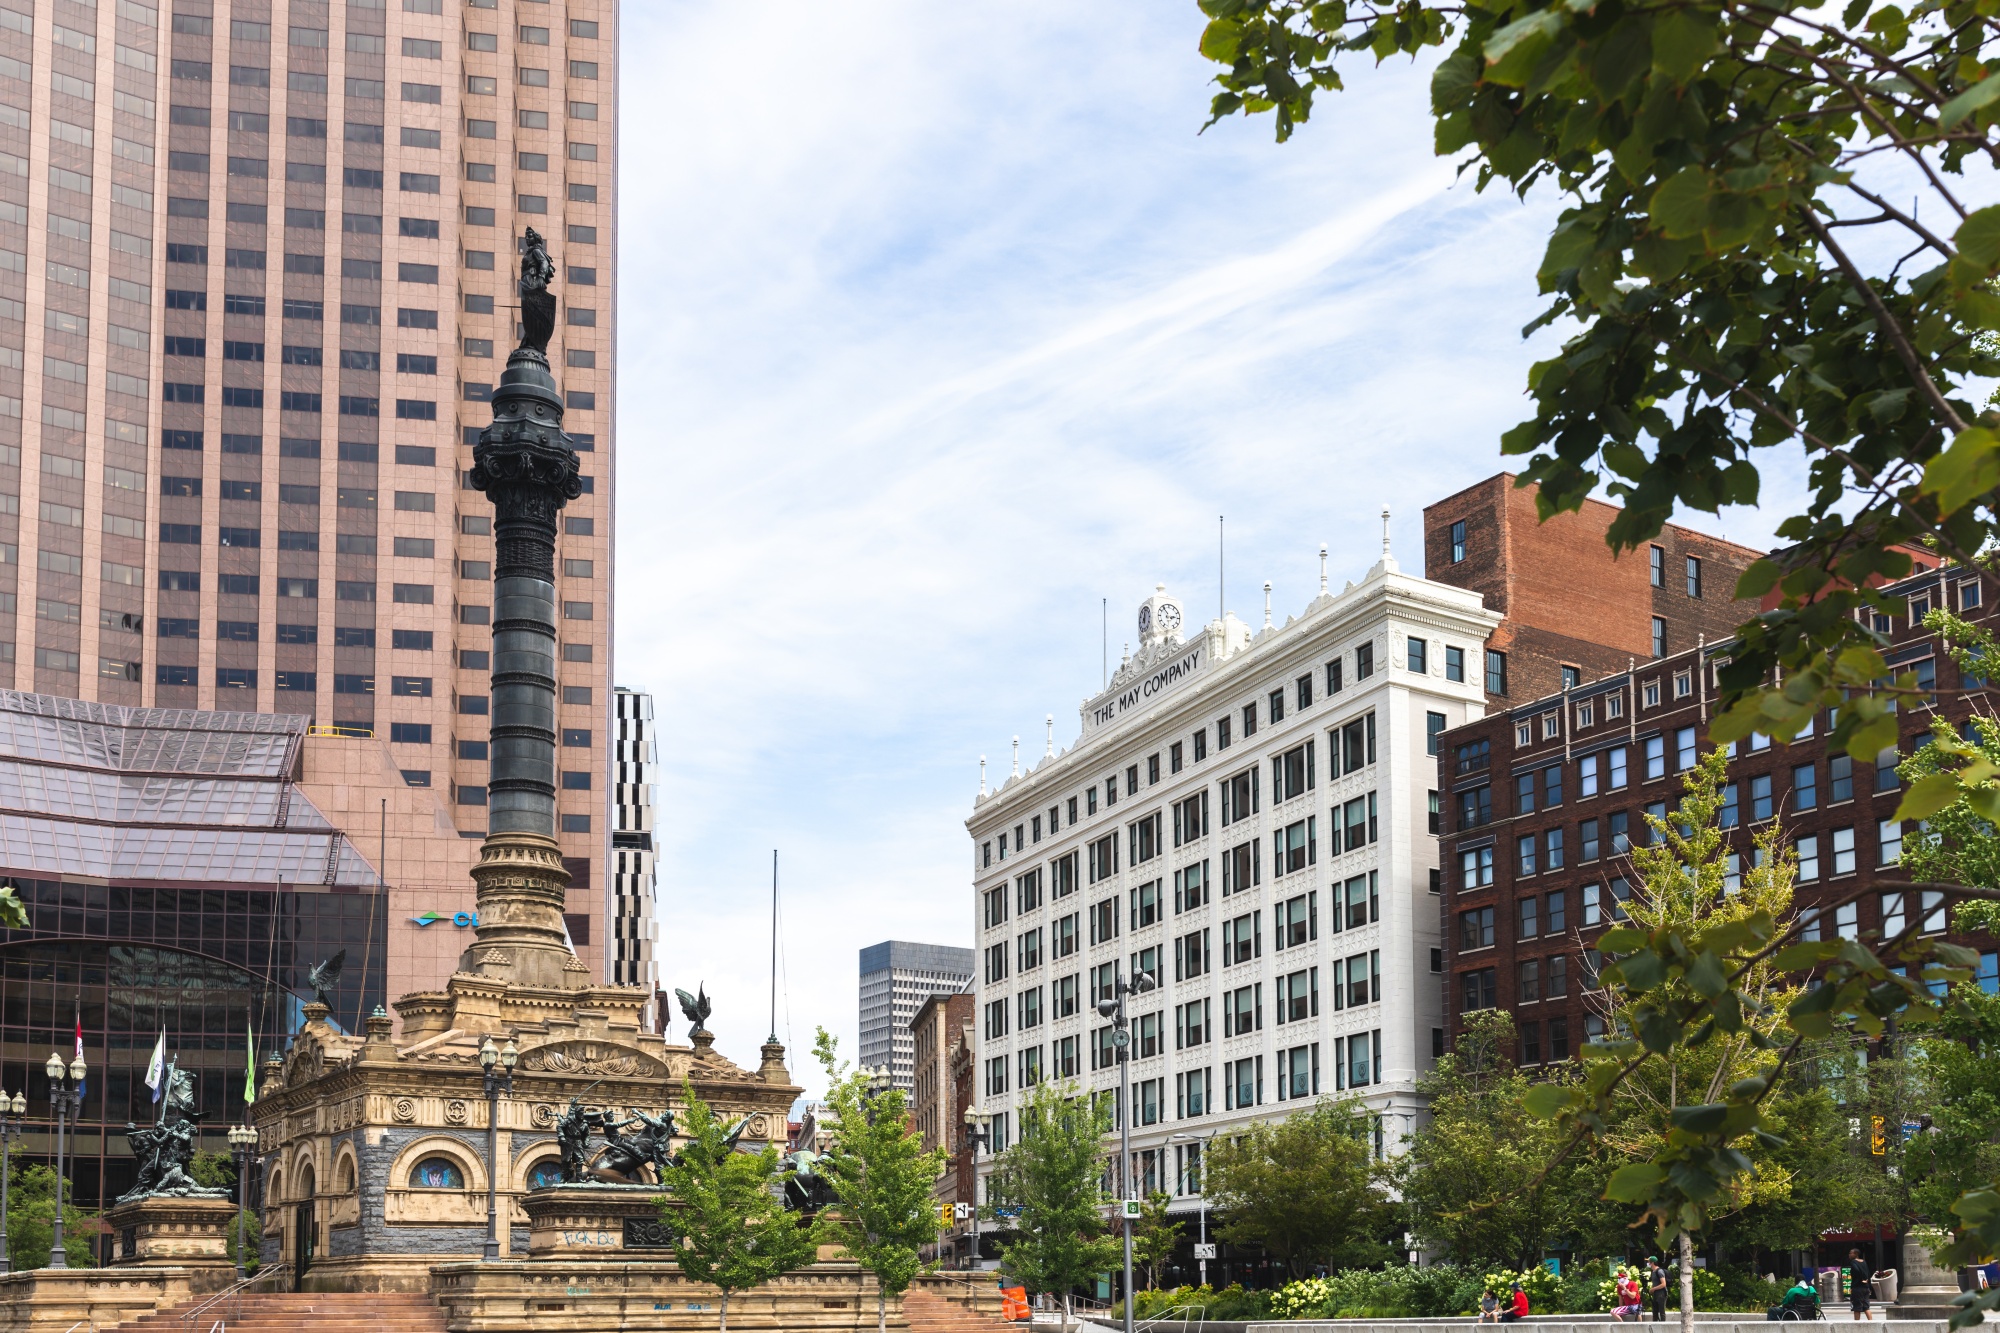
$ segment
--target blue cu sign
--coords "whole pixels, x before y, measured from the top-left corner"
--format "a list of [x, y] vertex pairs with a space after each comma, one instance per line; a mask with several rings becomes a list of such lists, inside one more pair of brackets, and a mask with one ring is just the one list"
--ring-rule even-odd
[[[476, 913], [460, 911], [452, 914], [449, 919], [454, 926], [459, 928], [476, 927], [478, 923]], [[446, 919], [442, 914], [432, 911], [427, 912], [409, 919], [421, 928]]]

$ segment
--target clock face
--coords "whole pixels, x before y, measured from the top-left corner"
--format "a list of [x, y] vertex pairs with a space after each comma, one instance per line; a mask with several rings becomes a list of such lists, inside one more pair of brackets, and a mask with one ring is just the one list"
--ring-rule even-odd
[[1158, 619], [1162, 628], [1169, 631], [1179, 628], [1182, 619], [1179, 607], [1172, 603], [1164, 603], [1159, 607]]
[[1140, 634], [1144, 635], [1150, 630], [1152, 621], [1151, 608], [1143, 605], [1138, 611], [1138, 629]]

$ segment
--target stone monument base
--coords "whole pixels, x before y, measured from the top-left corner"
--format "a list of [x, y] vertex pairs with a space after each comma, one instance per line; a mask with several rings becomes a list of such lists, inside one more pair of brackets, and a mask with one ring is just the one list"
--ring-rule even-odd
[[67, 1333], [78, 1326], [108, 1328], [187, 1302], [215, 1287], [195, 1285], [197, 1278], [206, 1278], [209, 1271], [162, 1265], [113, 1269], [35, 1269], [0, 1275], [0, 1333]]
[[232, 1228], [237, 1224], [238, 1208], [228, 1198], [149, 1196], [107, 1208], [103, 1218], [115, 1241], [113, 1265], [168, 1266], [187, 1269], [196, 1275], [196, 1290], [218, 1288], [234, 1281], [235, 1271], [228, 1254]]
[[[684, 1275], [671, 1260], [627, 1262], [578, 1259], [560, 1263], [526, 1260], [438, 1265], [434, 1270], [433, 1295], [443, 1309], [450, 1333], [622, 1333], [634, 1329], [673, 1333], [713, 1332], [719, 1320], [720, 1291]], [[875, 1330], [877, 1285], [872, 1274], [852, 1263], [818, 1263], [731, 1297], [728, 1314], [730, 1330], [844, 1331]], [[889, 1301], [886, 1320], [891, 1330], [907, 1330], [899, 1299]]]
[[617, 1258], [643, 1260], [671, 1260], [669, 1240], [659, 1221], [658, 1186], [577, 1183], [544, 1187], [530, 1191], [521, 1200], [530, 1220], [529, 1258]]

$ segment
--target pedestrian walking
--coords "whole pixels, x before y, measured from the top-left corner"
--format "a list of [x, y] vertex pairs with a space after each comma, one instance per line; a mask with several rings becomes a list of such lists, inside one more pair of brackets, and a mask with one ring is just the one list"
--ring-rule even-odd
[[1871, 1270], [1864, 1261], [1858, 1249], [1851, 1249], [1849, 1259], [1850, 1289], [1849, 1296], [1851, 1313], [1855, 1318], [1872, 1321], [1871, 1304], [1873, 1289]]
[[1668, 1292], [1668, 1278], [1667, 1273], [1657, 1256], [1648, 1256], [1649, 1269], [1648, 1282], [1651, 1300], [1653, 1322], [1665, 1322], [1666, 1303]]

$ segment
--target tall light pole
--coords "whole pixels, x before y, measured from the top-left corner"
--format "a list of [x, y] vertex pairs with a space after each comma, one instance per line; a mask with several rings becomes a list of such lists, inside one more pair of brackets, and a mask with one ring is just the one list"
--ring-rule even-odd
[[1121, 969], [1113, 986], [1113, 997], [1098, 1000], [1096, 1007], [1101, 1016], [1113, 1019], [1114, 1028], [1113, 1043], [1120, 1074], [1119, 1125], [1121, 1147], [1119, 1170], [1123, 1248], [1123, 1333], [1134, 1333], [1135, 1301], [1133, 1287], [1132, 1222], [1136, 1207], [1131, 1185], [1130, 1142], [1131, 1107], [1130, 1102], [1129, 1055], [1130, 1036], [1126, 1004], [1128, 995], [1152, 991], [1157, 984], [1150, 974], [1140, 973], [1130, 982], [1124, 980]]
[[57, 1173], [52, 1245], [48, 1268], [67, 1269], [63, 1235], [63, 1225], [65, 1205], [65, 1142], [67, 1121], [73, 1114], [80, 1120], [83, 1084], [88, 1069], [83, 1057], [77, 1054], [67, 1068], [68, 1083], [64, 1083], [65, 1069], [61, 1055], [53, 1052], [44, 1066], [51, 1084], [50, 1099], [57, 1116]]
[[8, 1203], [8, 1180], [10, 1172], [9, 1143], [22, 1134], [22, 1121], [27, 1105], [25, 1093], [15, 1093], [10, 1101], [4, 1093], [0, 1093], [0, 1274], [12, 1272], [7, 1227]]
[[1196, 1253], [1200, 1276], [1200, 1285], [1206, 1287], [1208, 1283], [1208, 1268], [1206, 1230], [1205, 1162], [1208, 1148], [1218, 1130], [1204, 1136], [1183, 1133], [1172, 1136], [1172, 1140], [1178, 1142], [1189, 1142], [1196, 1145], [1195, 1167], [1198, 1190], [1201, 1196], [1198, 1227], [1199, 1237]]
[[[484, 1089], [489, 1108], [487, 1146], [489, 1188], [487, 1230], [483, 1259], [493, 1262], [501, 1257], [497, 1209], [497, 1139], [499, 1099], [503, 1092], [510, 1095], [512, 1074], [519, 1058], [519, 1051], [510, 1037], [504, 1048], [497, 1048], [489, 1034], [479, 1050], [479, 1060], [484, 1074]], [[508, 1247], [511, 1252], [511, 1221]]]
[[972, 1224], [971, 1268], [977, 1270], [980, 1259], [979, 1239], [977, 1158], [979, 1146], [991, 1142], [990, 1117], [968, 1106], [964, 1114], [965, 1136], [971, 1158], [971, 1198], [969, 1202]]
[[258, 1139], [257, 1131], [245, 1125], [236, 1125], [228, 1130], [227, 1137], [236, 1170], [238, 1211], [237, 1228], [237, 1266], [240, 1280], [248, 1277], [245, 1218], [247, 1206], [247, 1177]]

